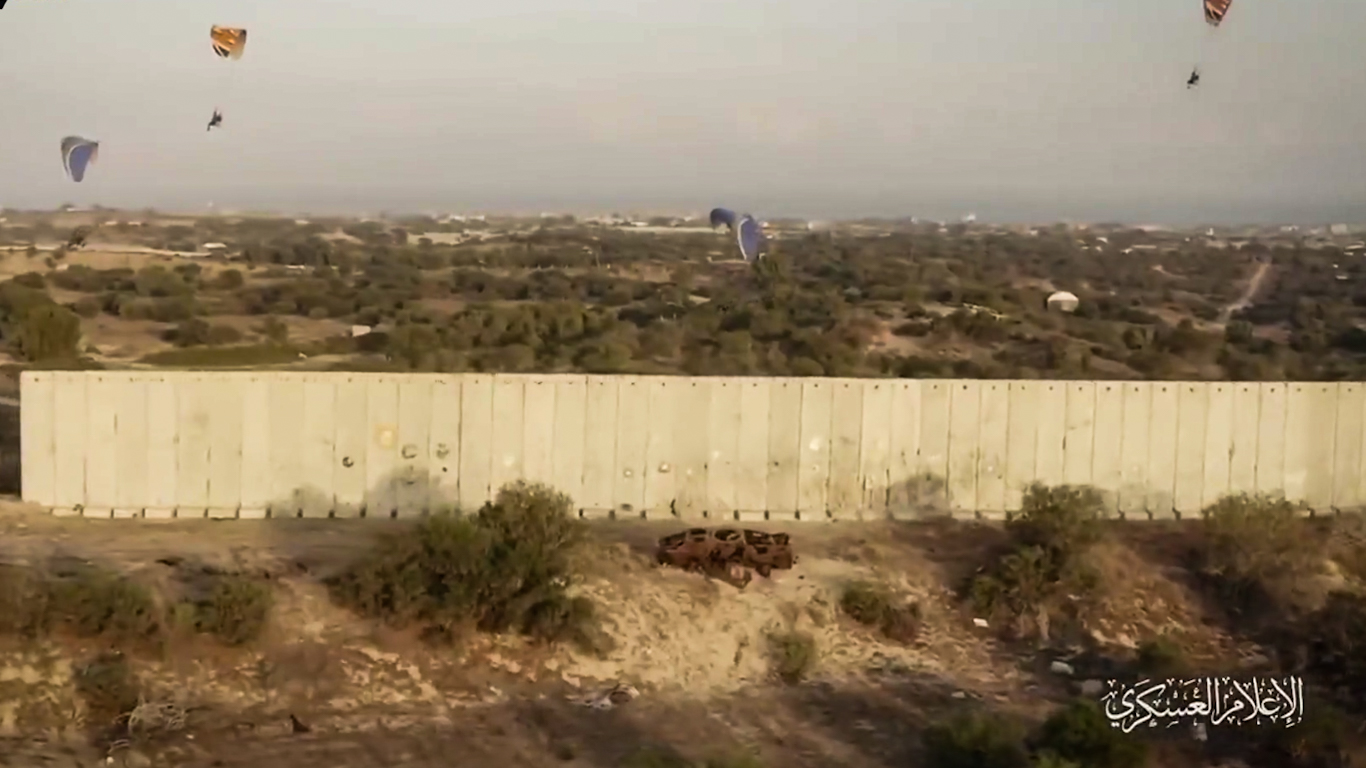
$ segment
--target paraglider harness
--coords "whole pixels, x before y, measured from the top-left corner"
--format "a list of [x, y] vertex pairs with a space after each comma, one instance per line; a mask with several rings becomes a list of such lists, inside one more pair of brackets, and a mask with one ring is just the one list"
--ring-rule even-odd
[[206, 131], [221, 124], [222, 122], [222, 115], [219, 111], [215, 109], [212, 117], [206, 129]]
[[1193, 70], [1186, 84], [1188, 89], [1199, 84], [1200, 77], [1198, 68]]

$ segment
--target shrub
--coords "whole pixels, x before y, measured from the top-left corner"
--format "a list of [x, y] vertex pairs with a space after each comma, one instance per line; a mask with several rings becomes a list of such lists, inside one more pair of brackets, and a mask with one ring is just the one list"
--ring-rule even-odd
[[978, 713], [962, 713], [944, 722], [935, 724], [926, 729], [923, 736], [928, 766], [932, 768], [1025, 768], [1030, 763], [1024, 743], [1024, 732], [1016, 722], [1005, 718]]
[[847, 585], [841, 597], [840, 605], [844, 612], [860, 624], [877, 629], [885, 636], [899, 642], [909, 642], [917, 636], [920, 625], [920, 613], [918, 604], [899, 602], [892, 593], [884, 587], [860, 580]]
[[73, 358], [77, 356], [81, 334], [79, 316], [70, 310], [55, 304], [32, 308], [22, 317], [15, 346], [19, 354], [25, 359], [34, 362], [48, 360]]
[[1014, 549], [969, 582], [968, 597], [978, 615], [989, 616], [1005, 613], [1013, 619], [1020, 635], [1035, 634], [1046, 640], [1049, 635], [1052, 616], [1065, 607], [1063, 596], [1093, 589], [1096, 575], [1085, 565], [1083, 555], [1100, 537], [1099, 519], [1104, 506], [1100, 493], [1088, 487], [1061, 486], [1051, 487], [1035, 484], [1026, 491], [1020, 515], [1006, 526]]
[[52, 586], [51, 601], [52, 617], [58, 622], [82, 637], [104, 637], [116, 642], [133, 644], [155, 639], [162, 627], [157, 605], [150, 591], [141, 585], [123, 577], [99, 571], [90, 570], [79, 573], [72, 579], [58, 582]]
[[1200, 569], [1235, 610], [1244, 609], [1267, 600], [1280, 601], [1288, 597], [1296, 581], [1315, 573], [1321, 564], [1319, 546], [1309, 526], [1299, 518], [1297, 507], [1284, 499], [1263, 495], [1239, 494], [1223, 498], [1203, 511], [1205, 536]]
[[583, 525], [570, 515], [570, 498], [545, 486], [519, 482], [505, 487], [473, 517], [432, 516], [408, 532], [387, 538], [372, 553], [329, 582], [336, 599], [358, 611], [396, 626], [419, 625], [434, 633], [448, 635], [465, 624], [490, 632], [519, 631], [546, 641], [567, 640], [592, 650], [603, 650], [605, 638], [596, 631], [596, 619], [588, 601], [566, 595], [573, 573], [570, 556], [582, 539]]
[[111, 652], [105, 652], [78, 668], [75, 675], [75, 687], [85, 704], [87, 722], [99, 730], [96, 735], [109, 738], [123, 730], [127, 715], [137, 707], [140, 701], [141, 687], [132, 669], [122, 654]]
[[231, 576], [219, 580], [209, 598], [195, 607], [195, 626], [198, 631], [212, 634], [225, 643], [234, 646], [243, 645], [257, 639], [265, 628], [273, 603], [273, 594], [269, 585], [240, 576]]
[[0, 633], [31, 638], [42, 635], [48, 628], [51, 593], [45, 581], [37, 577], [32, 570], [15, 566], [0, 565]]
[[1096, 703], [1083, 699], [1076, 699], [1049, 717], [1042, 725], [1034, 741], [1035, 748], [1042, 754], [1050, 754], [1092, 768], [1140, 768], [1147, 760], [1147, 744], [1114, 728]]
[[814, 639], [810, 634], [794, 631], [772, 633], [769, 638], [769, 652], [774, 671], [781, 681], [790, 684], [796, 684], [805, 679], [817, 661], [817, 647]]
[[1187, 671], [1187, 665], [1181, 648], [1174, 642], [1167, 638], [1158, 638], [1145, 641], [1139, 645], [1136, 662], [1142, 673], [1157, 677], [1177, 677]]

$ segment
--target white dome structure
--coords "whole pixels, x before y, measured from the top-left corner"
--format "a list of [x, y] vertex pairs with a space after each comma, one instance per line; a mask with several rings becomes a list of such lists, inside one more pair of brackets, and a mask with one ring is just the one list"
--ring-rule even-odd
[[1077, 308], [1079, 304], [1079, 300], [1077, 296], [1072, 293], [1064, 291], [1059, 291], [1052, 294], [1047, 298], [1046, 302], [1048, 310], [1058, 311], [1068, 313], [1074, 312]]

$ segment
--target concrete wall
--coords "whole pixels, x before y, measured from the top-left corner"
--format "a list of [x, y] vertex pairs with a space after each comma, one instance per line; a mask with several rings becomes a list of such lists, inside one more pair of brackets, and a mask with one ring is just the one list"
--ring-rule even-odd
[[1016, 507], [1030, 482], [1093, 484], [1106, 492], [1111, 509], [1131, 518], [1187, 516], [1231, 491], [1281, 492], [1321, 510], [1359, 508], [1365, 498], [1366, 385], [1359, 383], [1251, 383], [636, 377], [564, 375], [420, 375], [242, 372], [26, 372], [22, 379], [22, 486], [24, 499], [62, 512], [99, 516], [358, 516], [418, 515], [424, 510], [481, 505], [502, 484], [518, 478], [548, 482], [572, 496], [586, 516], [605, 515], [796, 519], [915, 517], [947, 509], [958, 515], [1000, 516]]

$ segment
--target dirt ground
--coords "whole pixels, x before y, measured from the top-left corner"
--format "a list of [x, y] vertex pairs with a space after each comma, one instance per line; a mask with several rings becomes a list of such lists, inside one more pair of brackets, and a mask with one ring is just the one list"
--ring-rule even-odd
[[[357, 520], [111, 521], [56, 518], [14, 500], [0, 502], [0, 563], [98, 562], [174, 593], [176, 583], [207, 569], [270, 574], [278, 597], [266, 638], [249, 650], [235, 652], [195, 639], [134, 663], [155, 704], [184, 712], [184, 726], [149, 743], [104, 754], [86, 745], [82, 704], [72, 685], [73, 662], [96, 649], [74, 645], [0, 647], [0, 766], [154, 765], [220, 767], [451, 766], [615, 768], [632, 752], [649, 745], [696, 760], [743, 751], [755, 753], [769, 766], [883, 768], [918, 764], [916, 729], [965, 699], [1036, 717], [1079, 683], [1048, 674], [1048, 663], [1004, 647], [959, 608], [948, 588], [967, 575], [1002, 535], [998, 527], [961, 523], [790, 525], [799, 557], [795, 567], [741, 589], [652, 563], [653, 543], [677, 524], [615, 521], [595, 524], [581, 591], [599, 605], [616, 648], [603, 657], [530, 645], [517, 638], [479, 636], [445, 648], [360, 620], [329, 602], [322, 581], [402, 522]], [[1115, 609], [1096, 642], [1132, 648], [1137, 639], [1164, 633], [1214, 655], [1245, 652], [1202, 620], [1195, 602], [1165, 573], [1163, 533], [1154, 526], [1128, 546], [1103, 551], [1103, 557], [1130, 585], [1110, 597]], [[839, 590], [851, 579], [875, 580], [920, 603], [925, 623], [916, 642], [896, 645], [851, 622], [838, 611]], [[812, 634], [820, 655], [806, 681], [793, 686], [775, 681], [766, 652], [768, 634], [789, 628]], [[607, 712], [571, 701], [621, 683], [638, 688], [640, 697]], [[309, 733], [293, 733], [290, 715], [309, 726]]]

